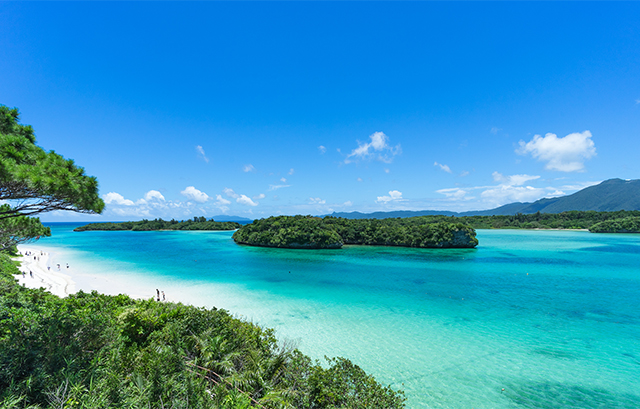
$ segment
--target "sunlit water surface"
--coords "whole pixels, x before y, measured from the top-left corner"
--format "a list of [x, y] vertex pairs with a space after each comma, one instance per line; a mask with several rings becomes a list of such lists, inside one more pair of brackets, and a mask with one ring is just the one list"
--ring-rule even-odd
[[159, 287], [169, 298], [200, 306], [215, 306], [276, 331], [280, 340], [287, 340], [312, 357], [345, 356], [383, 382], [406, 392], [408, 408], [640, 408], [640, 235], [599, 235], [586, 232], [478, 230], [479, 247], [472, 250], [435, 250], [354, 246], [336, 250], [307, 251], [259, 248], [235, 245], [229, 232], [72, 232], [73, 224], [52, 224], [53, 236], [31, 245], [56, 251], [56, 262], [71, 264], [69, 272], [82, 290], [123, 291], [148, 299]]

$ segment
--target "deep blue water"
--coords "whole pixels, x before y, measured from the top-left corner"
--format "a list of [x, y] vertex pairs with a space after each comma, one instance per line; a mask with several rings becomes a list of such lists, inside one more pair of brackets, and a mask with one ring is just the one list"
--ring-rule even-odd
[[640, 235], [599, 235], [586, 232], [479, 230], [480, 247], [470, 250], [435, 250], [354, 246], [336, 250], [311, 251], [258, 248], [235, 245], [229, 232], [72, 232], [73, 224], [54, 224], [52, 236], [30, 246], [55, 250], [59, 262], [71, 262], [70, 273], [82, 289], [110, 288], [150, 298], [159, 287], [172, 299], [199, 305], [221, 307], [264, 326], [275, 328], [280, 339], [295, 343], [303, 352], [320, 359], [323, 355], [348, 357], [386, 384], [405, 390], [411, 408], [640, 408]]

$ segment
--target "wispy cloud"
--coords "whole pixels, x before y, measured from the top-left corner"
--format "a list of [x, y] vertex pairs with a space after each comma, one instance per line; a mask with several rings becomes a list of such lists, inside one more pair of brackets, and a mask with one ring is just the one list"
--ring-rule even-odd
[[440, 167], [440, 169], [448, 173], [452, 173], [452, 172], [449, 166], [445, 164], [441, 164], [437, 162], [434, 162], [434, 166], [436, 166]]
[[519, 186], [529, 181], [539, 179], [540, 176], [527, 175], [525, 174], [505, 176], [500, 173], [496, 171], [491, 174], [495, 182], [496, 181], [501, 182], [505, 185], [512, 186]]
[[295, 171], [293, 170], [295, 169], [291, 168], [288, 173], [288, 175], [293, 175]]
[[392, 148], [388, 143], [388, 137], [382, 132], [376, 132], [369, 136], [370, 142], [366, 143], [358, 141], [358, 147], [351, 152], [343, 162], [346, 164], [363, 160], [368, 160], [375, 159], [387, 163], [392, 163], [394, 156], [401, 154], [401, 147], [399, 144]]
[[255, 171], [255, 167], [251, 164], [248, 164], [243, 166], [243, 171], [246, 172], [251, 172]]
[[267, 196], [263, 193], [261, 193], [253, 197], [253, 199], [258, 200], [263, 199]]
[[556, 134], [548, 133], [543, 138], [539, 135], [535, 135], [531, 141], [527, 142], [521, 140], [516, 153], [523, 155], [531, 154], [535, 158], [546, 163], [545, 168], [549, 170], [553, 170], [565, 172], [570, 172], [583, 171], [584, 167], [584, 161], [596, 155], [596, 151], [590, 131], [587, 130], [581, 133], [572, 133], [562, 138], [558, 138]]
[[204, 160], [204, 161], [208, 163], [209, 161], [202, 146], [198, 145], [196, 146], [196, 150], [198, 153], [200, 158]]
[[319, 148], [318, 149], [321, 154], [322, 154], [326, 153], [326, 149], [327, 150], [325, 146], [321, 145], [317, 147]]
[[491, 132], [494, 136], [495, 135], [502, 129], [497, 127], [493, 127], [490, 130], [490, 134]]
[[326, 202], [326, 200], [324, 200], [318, 197], [316, 198], [311, 197], [309, 200], [310, 200], [309, 204], [325, 204]]
[[269, 185], [269, 191], [277, 190], [283, 188], [287, 188], [291, 186], [292, 185]]
[[[467, 202], [479, 198], [478, 208], [491, 208], [514, 202], [531, 202], [544, 197], [555, 197], [564, 195], [566, 190], [579, 190], [577, 189], [565, 189], [562, 187], [535, 187], [528, 184], [528, 182], [540, 180], [540, 176], [534, 175], [519, 174], [515, 175], [504, 175], [497, 171], [492, 173], [492, 177], [494, 181], [499, 182], [499, 184], [491, 186], [481, 186], [459, 187], [436, 190], [436, 192], [445, 196], [445, 201], [456, 202]], [[479, 192], [479, 197], [473, 195], [473, 192]]]
[[445, 195], [447, 199], [452, 200], [458, 201], [463, 200], [470, 200], [474, 197], [467, 197], [468, 191], [464, 189], [460, 188], [449, 188], [445, 189], [440, 189], [435, 192]]

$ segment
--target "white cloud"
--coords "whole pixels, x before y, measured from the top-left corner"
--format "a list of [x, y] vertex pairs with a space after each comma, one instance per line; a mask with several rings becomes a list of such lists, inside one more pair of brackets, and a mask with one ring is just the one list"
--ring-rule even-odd
[[452, 173], [452, 172], [448, 165], [437, 163], [439, 162], [434, 162], [434, 166], [436, 166], [440, 167], [440, 169], [448, 173]]
[[269, 191], [278, 190], [278, 189], [290, 187], [292, 185], [269, 185]]
[[229, 200], [225, 199], [220, 195], [216, 195], [216, 204], [222, 206], [229, 205], [231, 202]]
[[394, 201], [401, 201], [403, 200], [401, 191], [394, 190], [393, 191], [389, 191], [389, 195], [387, 196], [383, 196], [377, 197], [376, 203], [386, 203]]
[[253, 199], [258, 199], [256, 200], [263, 199], [267, 196], [263, 193], [262, 193], [258, 195], [253, 197]]
[[224, 188], [223, 191], [228, 197], [237, 198], [240, 196], [234, 192], [233, 189], [228, 188]]
[[636, 99], [635, 102], [636, 104], [640, 104], [640, 99]]
[[202, 146], [198, 145], [196, 147], [196, 151], [198, 152], [200, 156], [204, 161], [208, 163], [209, 161], [209, 160], [206, 156], [205, 152]]
[[371, 141], [368, 143], [363, 143], [358, 140], [358, 148], [354, 149], [346, 158], [344, 162], [346, 164], [361, 160], [369, 160], [374, 158], [385, 163], [391, 163], [395, 156], [401, 153], [401, 149], [400, 144], [392, 148], [388, 143], [388, 137], [382, 132], [376, 132], [369, 136]]
[[363, 179], [359, 177], [357, 179], [358, 182], [363, 182]]
[[490, 130], [491, 133], [495, 135], [502, 129], [496, 127], [492, 127]]
[[390, 173], [390, 169], [386, 168], [384, 170], [385, 173], [389, 174]]
[[318, 149], [322, 155], [323, 154], [326, 152], [326, 147], [321, 145], [319, 147], [318, 145]]
[[293, 170], [295, 169], [291, 168], [288, 173], [289, 175], [293, 175], [295, 171]]
[[322, 200], [322, 199], [318, 197], [319, 198], [310, 198], [310, 203], [308, 204], [325, 204], [326, 202], [326, 200]]
[[468, 176], [470, 172], [468, 171], [464, 171], [462, 172], [461, 172], [459, 176], [462, 177]]
[[121, 195], [118, 193], [114, 192], [110, 192], [102, 196], [105, 203], [108, 204], [112, 204], [128, 206], [133, 206], [134, 202], [130, 200], [126, 199]]
[[148, 202], [156, 200], [159, 201], [165, 201], [165, 199], [163, 195], [158, 191], [154, 190], [150, 190], [145, 194], [144, 199], [144, 200]]
[[287, 181], [287, 179], [283, 177], [280, 179], [281, 182], [286, 183]]
[[236, 202], [242, 204], [252, 206], [257, 206], [258, 204], [259, 203], [255, 202], [250, 198], [243, 194], [236, 199]]
[[354, 204], [350, 201], [347, 201], [343, 203], [343, 206], [348, 207], [350, 207]]
[[197, 189], [193, 186], [189, 186], [182, 191], [180, 193], [189, 199], [195, 201], [199, 203], [203, 203], [209, 200], [209, 196], [205, 193]]
[[251, 172], [255, 171], [255, 167], [251, 164], [248, 164], [244, 166], [243, 169], [244, 172]]
[[549, 170], [555, 170], [565, 172], [583, 171], [584, 167], [584, 161], [596, 155], [596, 152], [591, 132], [587, 130], [581, 133], [572, 133], [562, 138], [558, 138], [556, 134], [548, 133], [543, 137], [537, 135], [529, 142], [520, 141], [516, 153], [523, 155], [530, 153], [535, 158], [541, 161], [547, 162], [545, 168]]

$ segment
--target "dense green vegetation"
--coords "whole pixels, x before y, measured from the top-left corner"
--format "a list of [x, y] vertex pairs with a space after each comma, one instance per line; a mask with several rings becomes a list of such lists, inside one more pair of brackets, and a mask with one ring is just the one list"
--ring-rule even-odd
[[120, 230], [143, 231], [170, 230], [234, 230], [240, 228], [241, 224], [234, 222], [217, 222], [212, 219], [208, 220], [204, 217], [195, 217], [191, 220], [179, 221], [174, 220], [166, 221], [161, 219], [149, 220], [144, 220], [135, 222], [105, 223], [94, 223], [79, 227], [73, 230], [78, 232], [85, 231], [115, 231]]
[[335, 231], [325, 224], [322, 218], [307, 216], [279, 216], [265, 219], [260, 219], [244, 226], [234, 233], [233, 238], [237, 243], [259, 246], [289, 248], [325, 249], [342, 247], [343, 241]]
[[83, 168], [76, 166], [73, 160], [68, 160], [52, 151], [48, 152], [37, 146], [33, 128], [19, 123], [19, 111], [15, 108], [11, 109], [0, 104], [0, 200], [8, 201], [9, 207], [0, 210], [0, 218], [27, 216], [39, 213], [57, 210], [66, 210], [84, 213], [100, 213], [104, 207], [104, 202], [98, 197], [98, 186], [96, 178], [85, 175]]
[[511, 216], [470, 216], [459, 218], [462, 222], [464, 222], [476, 229], [501, 229], [505, 228], [524, 229], [589, 229], [595, 224], [603, 221], [636, 217], [640, 216], [640, 211], [625, 211], [607, 212], [585, 211], [570, 211], [556, 214], [548, 213], [518, 214]]
[[640, 233], [640, 217], [628, 217], [625, 218], [609, 220], [594, 224], [589, 230], [594, 233]]
[[[436, 248], [459, 247], [475, 247], [478, 243], [474, 229], [589, 229], [593, 232], [634, 232], [638, 230], [639, 211], [598, 212], [594, 211], [572, 211], [555, 214], [550, 213], [518, 214], [511, 216], [470, 216], [460, 217], [440, 215], [379, 219], [348, 219], [330, 216], [322, 218], [307, 216], [280, 216], [257, 220], [240, 228], [232, 237], [237, 243], [259, 246], [288, 248], [338, 248], [346, 244], [354, 244]], [[602, 222], [609, 222], [601, 227], [591, 228]]]
[[18, 109], [0, 105], [0, 202], [0, 251], [15, 251], [16, 245], [50, 235], [50, 229], [43, 226], [38, 218], [29, 216], [56, 210], [66, 210], [84, 213], [100, 213], [104, 207], [104, 202], [99, 198], [97, 180], [84, 174], [84, 169], [75, 165], [72, 160], [68, 160], [52, 151], [47, 152], [37, 145], [33, 127], [19, 123], [19, 114]]
[[478, 243], [473, 228], [448, 218], [443, 220], [426, 217], [387, 219], [347, 219], [331, 217], [320, 218], [308, 216], [279, 216], [257, 220], [250, 224], [244, 226], [234, 233], [233, 238], [237, 243], [270, 247], [297, 248], [340, 248], [344, 244], [354, 244], [432, 248], [465, 247], [475, 247]]
[[381, 385], [348, 360], [341, 358], [330, 359], [322, 366], [294, 349], [277, 343], [272, 331], [234, 318], [226, 311], [144, 300], [134, 300], [125, 295], [113, 296], [81, 292], [62, 299], [40, 289], [36, 290], [20, 287], [10, 275], [19, 273], [12, 261], [4, 254], [0, 254], [0, 408], [196, 408], [245, 409], [250, 407], [275, 408], [404, 408], [404, 394]]
[[[585, 211], [571, 211], [556, 214], [550, 213], [519, 214], [513, 215], [481, 216], [466, 216], [460, 217], [440, 215], [433, 215], [408, 218], [402, 220], [413, 220], [412, 224], [420, 224], [441, 222], [460, 223], [470, 226], [474, 229], [590, 229], [593, 225], [604, 221], [622, 219], [633, 217], [640, 217], [640, 211], [623, 211], [607, 212]], [[379, 221], [386, 220], [396, 220], [394, 219], [379, 219]]]

